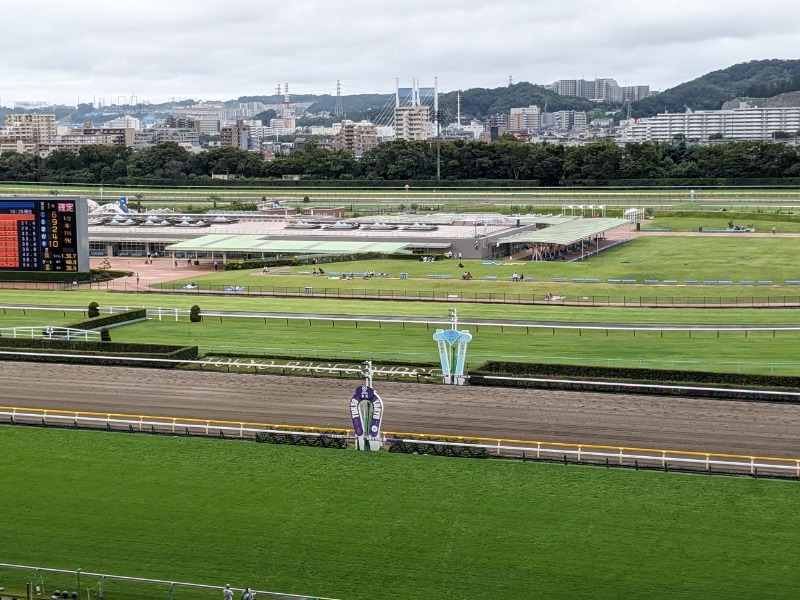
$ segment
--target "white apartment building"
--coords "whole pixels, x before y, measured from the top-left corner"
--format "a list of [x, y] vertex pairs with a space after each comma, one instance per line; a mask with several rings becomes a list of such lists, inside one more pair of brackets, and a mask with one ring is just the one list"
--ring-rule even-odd
[[510, 109], [509, 130], [513, 130], [517, 131], [524, 130], [526, 131], [537, 130], [541, 128], [541, 111], [538, 106], [532, 105], [528, 107]]
[[281, 135], [288, 135], [296, 131], [296, 119], [290, 116], [288, 117], [274, 118], [270, 120], [270, 127], [274, 129], [279, 130], [287, 133], [281, 133]]
[[138, 130], [141, 128], [139, 119], [128, 114], [124, 114], [126, 115], [107, 121], [104, 126], [105, 128], [118, 129], [133, 129]]
[[135, 149], [150, 147], [167, 142], [175, 142], [191, 151], [199, 151], [200, 147], [199, 142], [199, 134], [197, 130], [193, 128], [177, 128], [155, 127], [137, 131], [134, 138], [133, 145]]
[[199, 134], [215, 135], [219, 134], [222, 125], [218, 119], [197, 119], [193, 122]]
[[342, 124], [341, 122], [337, 123], [333, 123], [331, 127], [321, 126], [310, 126], [308, 129], [309, 134], [317, 136], [334, 136], [341, 130]]
[[797, 132], [800, 128], [800, 107], [762, 108], [752, 107], [742, 102], [739, 108], [727, 110], [718, 110], [688, 111], [683, 113], [664, 113], [628, 126], [622, 133], [622, 140], [635, 142], [652, 141], [672, 141], [678, 136], [683, 136], [686, 140], [707, 141], [711, 135], [723, 137], [721, 139], [761, 141], [772, 139], [776, 132]]
[[396, 139], [401, 139], [409, 141], [429, 139], [435, 135], [434, 125], [430, 120], [430, 110], [428, 106], [420, 104], [421, 105], [408, 105], [396, 106], [394, 110], [394, 119], [395, 135]]
[[582, 97], [598, 102], [619, 102], [639, 100], [651, 96], [649, 85], [641, 85], [620, 87], [614, 78], [597, 78], [593, 80], [579, 79], [575, 80], [559, 80], [543, 87], [560, 95]]

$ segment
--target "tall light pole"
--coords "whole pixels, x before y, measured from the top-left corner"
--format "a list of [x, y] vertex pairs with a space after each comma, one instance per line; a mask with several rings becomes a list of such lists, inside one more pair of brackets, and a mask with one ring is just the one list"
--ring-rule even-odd
[[440, 166], [441, 152], [441, 111], [437, 111], [436, 118], [437, 133], [436, 156], [436, 179], [439, 183], [441, 179], [441, 170]]

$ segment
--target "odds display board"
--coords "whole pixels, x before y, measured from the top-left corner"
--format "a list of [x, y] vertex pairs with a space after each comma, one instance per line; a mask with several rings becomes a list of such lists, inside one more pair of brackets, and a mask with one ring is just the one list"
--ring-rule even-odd
[[89, 271], [87, 201], [75, 198], [56, 199], [15, 198], [0, 200], [0, 271], [33, 271], [75, 273]]

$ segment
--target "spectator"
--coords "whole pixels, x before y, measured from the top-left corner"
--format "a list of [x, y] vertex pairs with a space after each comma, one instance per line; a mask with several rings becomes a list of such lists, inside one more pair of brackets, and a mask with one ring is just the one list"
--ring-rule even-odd
[[519, 277], [517, 273], [515, 271], [512, 276], [512, 281], [518, 281]]
[[218, 261], [216, 260], [214, 260], [213, 265], [215, 271], [218, 270]]
[[233, 596], [234, 594], [230, 584], [226, 584], [225, 588], [223, 591], [224, 600], [233, 600]]
[[776, 227], [774, 226], [772, 226], [772, 234], [774, 235], [776, 231]]

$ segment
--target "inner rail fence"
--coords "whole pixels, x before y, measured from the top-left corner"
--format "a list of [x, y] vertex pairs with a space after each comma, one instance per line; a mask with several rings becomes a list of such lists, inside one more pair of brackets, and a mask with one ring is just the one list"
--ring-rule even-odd
[[[327, 299], [413, 301], [561, 306], [610, 306], [638, 308], [684, 308], [688, 307], [723, 308], [800, 307], [800, 294], [743, 295], [734, 293], [730, 295], [683, 295], [649, 294], [627, 295], [577, 293], [573, 294], [558, 294], [550, 297], [545, 293], [517, 293], [501, 291], [468, 291], [461, 289], [446, 290], [396, 289], [318, 286], [312, 285], [316, 280], [310, 280], [307, 286], [268, 286], [212, 284], [202, 283], [190, 288], [183, 284], [162, 283], [148, 284], [115, 280], [88, 284], [45, 282], [26, 282], [0, 281], [0, 289], [61, 290], [95, 289], [125, 293], [144, 293], [230, 296], [312, 298]], [[553, 286], [565, 284], [556, 282]], [[541, 286], [544, 282], [536, 282]]]
[[470, 303], [489, 303], [534, 305], [607, 306], [665, 308], [695, 307], [719, 308], [800, 307], [800, 294], [736, 295], [709, 295], [689, 294], [683, 295], [651, 294], [625, 295], [577, 293], [573, 294], [559, 294], [548, 299], [548, 293], [540, 283], [540, 292], [518, 293], [502, 291], [477, 290], [469, 291], [461, 289], [445, 290], [397, 289], [315, 286], [312, 278], [306, 286], [271, 286], [199, 284], [192, 288], [186, 288], [186, 284], [159, 283], [148, 286], [123, 281], [105, 282], [92, 286], [127, 293], [175, 293], [193, 295], [253, 296], [349, 299]]
[[[127, 597], [123, 590], [106, 590], [107, 582], [120, 582], [128, 584], [148, 584], [147, 597], [153, 598], [162, 597], [172, 600], [177, 588], [200, 590], [209, 592], [208, 597], [211, 598], [211, 592], [218, 594], [224, 590], [225, 586], [165, 580], [91, 572], [80, 569], [73, 570], [7, 563], [0, 563], [0, 569], [5, 569], [30, 572], [33, 576], [33, 587], [38, 586], [41, 593], [46, 593], [42, 583], [44, 574], [69, 576], [69, 578], [60, 577], [60, 583], [69, 582], [80, 596], [81, 578], [84, 578], [84, 589], [87, 593], [87, 598], [92, 598], [86, 588], [91, 586], [96, 598], [103, 600], [104, 592], [113, 597]], [[336, 600], [328, 597], [303, 595], [264, 590], [249, 589], [257, 596], [261, 595], [278, 600]], [[245, 588], [232, 588], [238, 594], [243, 592]]]
[[[694, 471], [711, 473], [782, 477], [800, 480], [800, 458], [788, 458], [664, 449], [481, 437], [386, 431], [381, 440], [387, 445], [409, 445], [419, 454], [436, 454], [450, 448], [450, 455], [459, 456], [462, 449], [481, 449], [489, 456], [555, 462], [592, 464], [605, 466]], [[252, 422], [81, 411], [0, 406], [0, 419], [8, 424], [96, 429], [133, 433], [145, 433], [181, 436], [194, 435], [218, 438], [255, 439], [257, 434], [280, 434], [350, 440], [355, 440], [353, 429], [307, 426], [288, 426]]]

